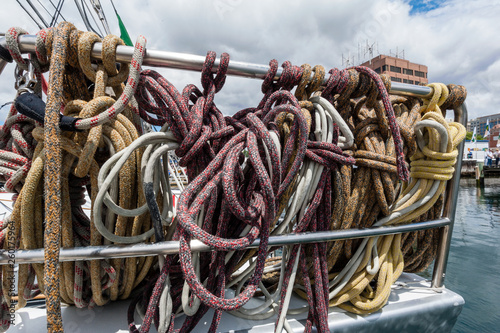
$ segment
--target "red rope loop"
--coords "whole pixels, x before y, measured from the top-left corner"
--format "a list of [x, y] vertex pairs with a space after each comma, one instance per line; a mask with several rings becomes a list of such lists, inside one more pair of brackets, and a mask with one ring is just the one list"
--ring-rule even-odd
[[272, 59], [269, 63], [269, 69], [266, 75], [262, 84], [261, 89], [262, 93], [266, 95], [267, 94], [274, 91], [274, 79], [276, 75], [278, 67], [278, 62], [276, 59]]
[[277, 82], [277, 87], [287, 90], [290, 90], [300, 82], [303, 73], [303, 69], [301, 67], [292, 65], [290, 61], [285, 61], [282, 65], [283, 71], [280, 77]]
[[340, 70], [338, 68], [334, 68], [329, 71], [330, 75], [322, 92], [322, 96], [331, 102], [332, 102], [335, 94], [340, 94], [344, 90], [348, 83], [349, 75], [346, 69]]
[[26, 71], [29, 71], [29, 64], [28, 60], [24, 59], [21, 54], [18, 40], [19, 36], [29, 33], [27, 31], [21, 28], [17, 27], [12, 27], [7, 30], [5, 37], [6, 37], [6, 43], [7, 49], [12, 57], [20, 68]]

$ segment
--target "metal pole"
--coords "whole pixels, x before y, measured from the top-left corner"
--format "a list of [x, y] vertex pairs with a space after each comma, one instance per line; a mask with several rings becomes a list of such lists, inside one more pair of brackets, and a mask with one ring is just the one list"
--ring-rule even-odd
[[[419, 230], [429, 229], [449, 225], [451, 221], [447, 218], [442, 218], [436, 220], [411, 224], [386, 227], [379, 227], [363, 229], [353, 229], [308, 233], [273, 236], [269, 238], [269, 246], [280, 246], [292, 244], [307, 243], [313, 243], [346, 239], [362, 238], [367, 237], [409, 232]], [[98, 259], [131, 257], [148, 256], [160, 254], [177, 254], [179, 251], [179, 241], [167, 241], [169, 242], [152, 243], [148, 244], [144, 243], [129, 245], [108, 245], [87, 247], [69, 248], [61, 248], [59, 258], [60, 261], [90, 260]], [[0, 264], [7, 264], [12, 257], [8, 255], [14, 253], [16, 264], [33, 263], [42, 263], [44, 260], [44, 249], [36, 249], [32, 250], [18, 250], [14, 251], [0, 250]], [[198, 240], [192, 240], [190, 244], [193, 252], [208, 251], [213, 250]], [[249, 248], [256, 248], [260, 245], [258, 239], [249, 246]]]
[[[460, 176], [465, 140], [458, 145], [458, 155], [453, 178], [447, 183], [446, 194], [446, 199], [443, 211], [443, 217], [450, 219], [451, 223], [448, 225], [440, 229], [438, 250], [434, 266], [432, 281], [432, 287], [437, 288], [443, 287], [446, 273], [447, 264], [451, 242], [451, 240], [455, 218], [458, 195], [458, 190], [460, 183]], [[460, 123], [466, 127], [468, 117], [466, 103], [464, 103], [455, 110], [455, 121]]]
[[[143, 62], [144, 66], [163, 67], [193, 71], [201, 71], [205, 60], [205, 56], [156, 50], [151, 50], [147, 49]], [[235, 61], [231, 60], [227, 71], [227, 75], [246, 77], [246, 78], [263, 79], [269, 70], [269, 66], [267, 65]], [[432, 95], [432, 88], [424, 86], [419, 86], [396, 82], [392, 82], [390, 93], [420, 97], [428, 97]], [[117, 54], [117, 62], [125, 63], [130, 62], [133, 54], [134, 48], [130, 46], [119, 45], [116, 50]], [[29, 35], [22, 35], [19, 38], [21, 52], [26, 52], [31, 53], [35, 52], [35, 36]], [[95, 43], [91, 55], [94, 59], [101, 59], [102, 43]], [[219, 65], [219, 59], [216, 59], [212, 71], [216, 71]], [[281, 68], [278, 69], [275, 79], [278, 79], [282, 72]], [[4, 45], [5, 41], [0, 38], [0, 44]]]

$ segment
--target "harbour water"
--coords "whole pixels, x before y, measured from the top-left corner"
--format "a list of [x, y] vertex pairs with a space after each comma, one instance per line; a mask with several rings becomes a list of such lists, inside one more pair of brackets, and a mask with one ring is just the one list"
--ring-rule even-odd
[[465, 300], [465, 305], [453, 330], [454, 333], [479, 333], [500, 332], [500, 179], [487, 178], [485, 189], [476, 188], [475, 179], [461, 179], [456, 217], [445, 283], [446, 287], [460, 294]]

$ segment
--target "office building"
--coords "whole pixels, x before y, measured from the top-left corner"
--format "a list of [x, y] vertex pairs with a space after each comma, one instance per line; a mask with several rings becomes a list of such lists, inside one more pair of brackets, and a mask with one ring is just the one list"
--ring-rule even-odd
[[410, 61], [400, 58], [384, 55], [378, 55], [370, 60], [361, 64], [361, 66], [369, 67], [379, 74], [385, 74], [390, 76], [392, 82], [399, 82], [419, 85], [428, 83], [428, 79], [427, 76], [428, 70], [427, 66], [410, 62]]
[[489, 115], [488, 115], [469, 120], [470, 124], [470, 128], [468, 125], [468, 131], [473, 131], [476, 126], [476, 133], [481, 135], [484, 136], [486, 129], [486, 124], [489, 119], [489, 123], [490, 131], [491, 133], [491, 130], [495, 125], [500, 124], [500, 113]]

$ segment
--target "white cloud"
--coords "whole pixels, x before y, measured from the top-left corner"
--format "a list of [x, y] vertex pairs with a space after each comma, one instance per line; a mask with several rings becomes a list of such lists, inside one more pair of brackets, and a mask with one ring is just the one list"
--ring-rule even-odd
[[[298, 65], [307, 62], [311, 64], [323, 64], [326, 68], [342, 67], [342, 55], [358, 55], [358, 43], [377, 42], [380, 53], [388, 53], [389, 49], [404, 50], [405, 59], [429, 66], [429, 81], [466, 85], [468, 92], [469, 118], [500, 112], [495, 107], [500, 104], [500, 94], [496, 93], [500, 85], [500, 38], [498, 34], [500, 11], [500, 5], [487, 0], [472, 1], [464, 0], [452, 0], [443, 2], [439, 7], [431, 11], [410, 15], [411, 6], [403, 0], [350, 1], [346, 0], [330, 1], [270, 1], [216, 0], [212, 2], [198, 0], [180, 1], [149, 0], [145, 1], [116, 1], [117, 8], [133, 40], [139, 33], [148, 37], [148, 48], [205, 55], [208, 49], [219, 53], [228, 52], [233, 60], [266, 64], [274, 57], [281, 63], [287, 59]], [[223, 89], [216, 97], [217, 104], [224, 113], [231, 114], [242, 108], [256, 105], [261, 97], [259, 80], [230, 78]], [[0, 16], [4, 32], [9, 26], [20, 25], [35, 33], [38, 29], [16, 4], [12, 1], [5, 4]], [[159, 70], [181, 90], [186, 83], [199, 84], [199, 74], [175, 70]], [[0, 79], [0, 105], [13, 97], [12, 79], [13, 65], [8, 65]], [[81, 30], [84, 26], [79, 17], [73, 2], [68, 2], [62, 10], [66, 18], [75, 21]], [[103, 0], [102, 4], [112, 31], [118, 33], [118, 25], [109, 1]], [[5, 108], [0, 111], [0, 115], [7, 113]]]

